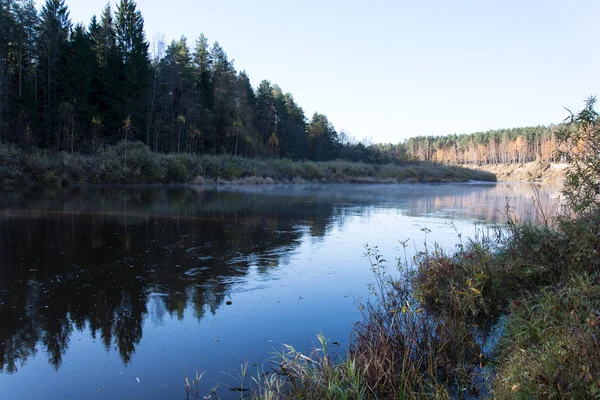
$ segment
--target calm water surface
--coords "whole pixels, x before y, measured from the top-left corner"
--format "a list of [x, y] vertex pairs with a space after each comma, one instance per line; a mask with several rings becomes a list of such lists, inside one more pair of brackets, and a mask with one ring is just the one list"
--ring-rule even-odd
[[[183, 373], [192, 376], [196, 370], [205, 373], [201, 385], [207, 393], [218, 381], [220, 397], [239, 396], [230, 392], [241, 363], [261, 363], [288, 343], [301, 350], [309, 350], [319, 331], [340, 344], [339, 351], [344, 352], [353, 323], [360, 317], [353, 299], [366, 296], [371, 277], [364, 254], [364, 244], [377, 245], [389, 261], [402, 254], [397, 240], [412, 239], [409, 256], [426, 241], [450, 249], [458, 243], [457, 231], [463, 237], [472, 236], [494, 223], [503, 222], [503, 210], [507, 200], [524, 219], [532, 213], [532, 190], [525, 184], [469, 184], [429, 185], [306, 185], [251, 187], [178, 188], [150, 187], [83, 187], [59, 191], [0, 194], [0, 399], [45, 398], [110, 399], [118, 398], [169, 399], [185, 398]], [[541, 188], [541, 201], [550, 205], [559, 194], [555, 188]]]

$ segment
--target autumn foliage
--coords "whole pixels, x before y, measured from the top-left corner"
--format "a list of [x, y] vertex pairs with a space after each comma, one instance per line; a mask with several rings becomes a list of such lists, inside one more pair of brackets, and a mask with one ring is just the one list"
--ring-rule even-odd
[[547, 127], [542, 126], [495, 130], [470, 134], [438, 136], [420, 136], [408, 139], [405, 144], [408, 157], [412, 159], [442, 163], [461, 164], [475, 164], [475, 165], [504, 163], [505, 164], [537, 161], [544, 162], [557, 162], [564, 161], [560, 154], [560, 146], [555, 134], [562, 129], [571, 129], [563, 125], [552, 125]]

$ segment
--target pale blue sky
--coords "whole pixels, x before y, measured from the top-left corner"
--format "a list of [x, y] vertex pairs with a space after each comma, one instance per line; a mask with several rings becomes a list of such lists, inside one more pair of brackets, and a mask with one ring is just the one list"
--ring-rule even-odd
[[[269, 0], [259, 1], [137, 0], [145, 20], [146, 33], [150, 41], [159, 32], [164, 34], [168, 42], [185, 34], [191, 46], [202, 32], [211, 43], [218, 40], [238, 70], [246, 69], [255, 88], [262, 79], [268, 79], [293, 94], [309, 118], [315, 110], [326, 114], [339, 132], [343, 129], [359, 139], [370, 137], [376, 142], [398, 142], [413, 135], [428, 134], [470, 133], [474, 131], [560, 122], [567, 114], [563, 106], [579, 110], [585, 97], [599, 92], [600, 53], [598, 49], [598, 18], [600, 14], [600, 1], [553, 1], [498, 0], [476, 1], [334, 1], [327, 0], [283, 1]], [[67, 0], [73, 22], [88, 22], [93, 14], [100, 14], [107, 0]]]

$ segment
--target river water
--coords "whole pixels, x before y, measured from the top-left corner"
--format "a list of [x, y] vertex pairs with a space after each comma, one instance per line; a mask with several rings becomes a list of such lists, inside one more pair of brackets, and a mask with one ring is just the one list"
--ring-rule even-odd
[[[353, 324], [360, 316], [354, 300], [366, 297], [372, 277], [365, 254], [365, 243], [377, 247], [389, 262], [404, 254], [399, 242], [408, 240], [407, 257], [435, 242], [448, 249], [503, 222], [506, 202], [522, 220], [535, 214], [530, 185], [517, 183], [366, 185], [281, 185], [250, 187], [77, 187], [63, 190], [0, 194], [0, 399], [46, 398], [109, 399], [120, 398], [185, 399], [184, 374], [205, 373], [199, 386], [206, 394], [217, 382], [220, 398], [240, 397], [229, 389], [237, 386], [241, 364], [247, 363], [251, 374], [285, 344], [309, 352], [319, 331], [338, 344], [339, 354], [344, 354]], [[538, 197], [545, 208], [556, 202], [559, 190], [541, 186]]]

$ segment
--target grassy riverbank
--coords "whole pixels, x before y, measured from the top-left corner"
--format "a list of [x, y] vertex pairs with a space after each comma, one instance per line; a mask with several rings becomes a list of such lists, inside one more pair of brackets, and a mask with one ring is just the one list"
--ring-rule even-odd
[[505, 321], [499, 343], [489, 361], [495, 371], [490, 382], [490, 389], [494, 398], [594, 398], [600, 394], [600, 346], [597, 341], [600, 325], [600, 212], [593, 211], [574, 219], [565, 217], [557, 219], [553, 226], [521, 224], [510, 221], [509, 237], [502, 241], [499, 248], [474, 243], [452, 255], [435, 252], [422, 261], [415, 283], [418, 297], [427, 309], [434, 310], [436, 314], [460, 319], [483, 326], [496, 323], [498, 315]]
[[288, 159], [252, 159], [229, 156], [197, 156], [185, 153], [179, 154], [158, 154], [151, 152], [144, 144], [131, 142], [109, 147], [94, 156], [37, 150], [29, 152], [0, 144], [0, 187], [4, 190], [18, 189], [30, 186], [52, 186], [74, 184], [153, 184], [221, 182], [225, 181], [235, 183], [312, 182], [386, 183], [409, 182], [453, 182], [473, 180], [495, 181], [493, 174], [455, 166], [446, 166], [420, 162], [405, 163], [401, 165], [389, 164], [381, 165], [341, 161], [321, 162], [303, 161], [295, 162]]
[[241, 383], [256, 399], [293, 399], [492, 398], [504, 399], [521, 398], [557, 399], [562, 398], [594, 398], [600, 394], [600, 345], [597, 339], [600, 329], [600, 212], [594, 211], [576, 218], [564, 217], [556, 219], [553, 224], [534, 224], [509, 221], [508, 229], [461, 245], [451, 254], [434, 247], [417, 257], [417, 269], [412, 272], [405, 267], [412, 262], [405, 260], [390, 266], [374, 248], [366, 252], [375, 277], [371, 300], [360, 305], [364, 317], [355, 327], [348, 352], [343, 358], [333, 356], [327, 351], [328, 343], [324, 335], [319, 335], [319, 347], [307, 355], [289, 347], [277, 360], [275, 369], [251, 378], [245, 377]]

